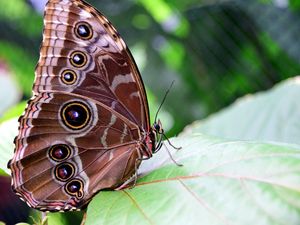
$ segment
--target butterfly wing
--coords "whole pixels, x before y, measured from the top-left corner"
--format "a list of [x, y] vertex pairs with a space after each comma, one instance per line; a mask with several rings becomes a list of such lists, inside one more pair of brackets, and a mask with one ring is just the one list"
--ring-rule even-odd
[[125, 44], [108, 20], [91, 6], [80, 0], [51, 0], [47, 3], [44, 19], [44, 32], [39, 61], [36, 69], [33, 96], [29, 102], [24, 114], [19, 120], [20, 124], [19, 133], [15, 140], [15, 154], [9, 165], [12, 172], [12, 182], [13, 190], [32, 207], [46, 211], [74, 210], [83, 206], [89, 201], [94, 194], [103, 189], [112, 189], [121, 185], [134, 174], [145, 149], [145, 140], [149, 127], [148, 107], [144, 87], [136, 66]]

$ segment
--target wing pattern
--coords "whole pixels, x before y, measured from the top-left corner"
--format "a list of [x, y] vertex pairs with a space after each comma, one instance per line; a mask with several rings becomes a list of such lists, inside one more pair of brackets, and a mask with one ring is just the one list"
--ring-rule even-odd
[[40, 58], [35, 71], [35, 81], [33, 87], [33, 96], [29, 102], [25, 111], [19, 120], [19, 133], [15, 140], [15, 154], [9, 165], [12, 171], [12, 185], [15, 192], [32, 207], [45, 211], [59, 211], [74, 210], [86, 205], [93, 195], [103, 189], [113, 189], [118, 187], [133, 176], [145, 152], [149, 147], [149, 120], [148, 105], [144, 88], [140, 75], [133, 59], [126, 45], [110, 22], [99, 12], [95, 8], [80, 0], [49, 0], [45, 8], [43, 40], [40, 51]]

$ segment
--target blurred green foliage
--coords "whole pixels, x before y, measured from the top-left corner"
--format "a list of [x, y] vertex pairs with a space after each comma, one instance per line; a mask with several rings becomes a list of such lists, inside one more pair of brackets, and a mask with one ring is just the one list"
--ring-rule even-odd
[[[177, 133], [187, 124], [218, 110], [231, 103], [238, 97], [269, 88], [279, 81], [298, 74], [300, 66], [297, 50], [299, 49], [299, 32], [294, 27], [299, 27], [298, 12], [299, 1], [291, 0], [285, 7], [278, 1], [239, 0], [231, 1], [194, 1], [141, 0], [133, 1], [108, 0], [96, 1], [88, 1], [105, 14], [111, 20], [131, 49], [141, 69], [141, 73], [147, 87], [153, 94], [150, 103], [152, 117], [172, 80], [176, 81], [164, 106], [169, 113], [170, 119], [162, 117], [163, 122], [167, 120], [171, 123], [164, 126], [172, 128], [169, 135], [173, 135]], [[23, 100], [30, 98], [32, 84], [34, 77], [34, 68], [38, 58], [42, 31], [42, 13], [35, 10], [32, 6], [21, 0], [6, 1], [0, 0], [0, 17], [0, 58], [8, 64], [24, 93]], [[142, 66], [139, 58], [143, 58]]]
[[[290, 28], [299, 27], [300, 20], [296, 20], [299, 16], [299, 0], [291, 0], [284, 6], [279, 1], [243, 0], [227, 1], [198, 1], [142, 0], [132, 1], [110, 0], [93, 1], [88, 1], [105, 14], [113, 23], [133, 52], [148, 90], [152, 92], [150, 107], [153, 116], [164, 94], [172, 81], [176, 81], [164, 106], [168, 114], [162, 113], [162, 121], [167, 121], [166, 127], [171, 128], [169, 135], [173, 135], [177, 133], [187, 124], [196, 119], [200, 119], [230, 104], [238, 97], [269, 88], [279, 81], [298, 74], [300, 64], [297, 51], [299, 47], [299, 31]], [[35, 65], [38, 59], [42, 32], [42, 12], [36, 11], [34, 7], [21, 0], [6, 1], [0, 0], [0, 17], [0, 58], [8, 64], [20, 86], [24, 95], [23, 100], [30, 99]], [[280, 14], [285, 17], [275, 17]], [[171, 118], [164, 118], [164, 114]]]

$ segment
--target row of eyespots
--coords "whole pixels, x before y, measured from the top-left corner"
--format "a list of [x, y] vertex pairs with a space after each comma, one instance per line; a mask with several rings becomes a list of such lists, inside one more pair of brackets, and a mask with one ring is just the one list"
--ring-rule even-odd
[[[71, 163], [65, 162], [71, 154], [71, 149], [69, 146], [62, 144], [51, 147], [49, 151], [49, 157], [53, 160], [61, 163], [56, 166], [54, 170], [54, 174], [56, 179], [63, 182], [69, 181], [65, 184], [64, 188], [67, 193], [72, 196], [75, 196], [79, 199], [83, 197], [83, 183], [79, 178], [71, 179], [75, 173], [75, 166]], [[71, 129], [76, 130], [84, 128], [88, 123], [91, 117], [91, 113], [88, 107], [84, 104], [80, 102], [71, 102], [62, 107], [61, 112], [61, 117], [64, 125]], [[90, 40], [93, 36], [93, 32], [90, 25], [85, 22], [78, 22], [75, 27], [74, 32], [77, 37], [83, 40]], [[80, 51], [73, 51], [70, 56], [70, 64], [76, 68], [81, 68], [85, 66], [87, 62], [87, 58], [86, 54]], [[62, 72], [61, 77], [63, 83], [67, 85], [71, 85], [75, 84], [78, 77], [77, 73], [73, 70], [67, 69]]]
[[[93, 31], [91, 27], [88, 23], [84, 22], [80, 22], [75, 25], [74, 32], [76, 36], [80, 39], [84, 40], [88, 40], [92, 38], [93, 36]], [[87, 58], [86, 54], [80, 51], [75, 51], [71, 53], [70, 58], [70, 64], [76, 68], [81, 68], [85, 66], [87, 62]], [[62, 77], [62, 82], [67, 85], [73, 85], [76, 81], [78, 77], [75, 71], [69, 69], [62, 71], [61, 79]]]
[[76, 196], [79, 199], [83, 197], [83, 187], [84, 187], [83, 183], [80, 179], [74, 178], [76, 179], [70, 179], [74, 176], [75, 172], [75, 167], [72, 163], [66, 162], [64, 161], [68, 159], [71, 154], [71, 148], [68, 146], [64, 144], [59, 144], [51, 147], [49, 151], [49, 157], [53, 160], [57, 162], [62, 162], [56, 166], [54, 170], [55, 178], [60, 181], [64, 182], [69, 181], [65, 184], [64, 188], [66, 192], [67, 193], [72, 196]]

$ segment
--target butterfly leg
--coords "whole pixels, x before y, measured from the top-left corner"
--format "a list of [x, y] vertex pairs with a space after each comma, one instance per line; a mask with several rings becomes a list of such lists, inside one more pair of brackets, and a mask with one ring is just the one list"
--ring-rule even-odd
[[163, 132], [162, 134], [165, 139], [166, 139], [170, 146], [172, 146], [174, 149], [179, 150], [183, 148], [181, 147], [177, 147], [172, 144], [168, 138]]
[[169, 156], [172, 161], [178, 166], [183, 166], [183, 164], [178, 163], [173, 157], [166, 145], [164, 145]]
[[134, 188], [136, 184], [138, 176], [137, 174], [137, 170], [139, 163], [138, 165], [137, 161], [141, 159], [137, 159], [135, 164], [135, 171], [132, 177], [131, 177], [120, 186], [114, 189], [115, 190], [121, 190], [127, 188]]
[[41, 223], [43, 225], [47, 225], [48, 224], [48, 220], [47, 213], [46, 212], [42, 212], [41, 215], [42, 218]]
[[86, 211], [85, 211], [80, 225], [84, 225], [86, 221], [87, 213]]
[[[160, 135], [157, 139], [157, 144], [155, 148], [155, 151], [152, 153], [157, 153], [161, 148], [164, 145], [166, 148], [166, 150], [169, 156], [174, 163], [178, 166], [183, 166], [183, 165], [179, 163], [175, 160], [167, 147], [163, 142], [163, 137], [165, 137], [169, 144], [169, 145], [173, 147], [174, 149], [179, 150], [182, 148], [180, 147], [176, 147], [170, 143], [169, 139], [166, 137], [164, 133], [160, 133]], [[152, 158], [150, 157], [146, 157], [148, 158], [144, 158], [141, 160], [146, 160]]]
[[141, 162], [138, 162], [142, 160], [138, 158], [137, 160], [136, 158], [135, 168], [135, 172], [133, 178], [134, 178], [134, 182], [132, 186], [129, 188], [134, 188], [136, 186], [138, 175], [137, 170], [138, 172], [138, 167], [140, 163]]
[[163, 144], [166, 148], [166, 150], [169, 156], [174, 163], [178, 166], [184, 166], [181, 164], [176, 162], [176, 161], [173, 157], [166, 145], [164, 145], [163, 140], [162, 142], [164, 136], [165, 140], [166, 139], [170, 146], [172, 146], [174, 149], [179, 150], [182, 148], [180, 147], [175, 147], [170, 141], [164, 133], [165, 132], [161, 132], [160, 134], [159, 132], [159, 137], [157, 141], [158, 144], [156, 145], [154, 153], [158, 152], [161, 148]]
[[162, 147], [162, 143], [163, 137], [160, 133], [158, 139], [157, 137], [157, 142], [156, 143], [158, 144], [156, 144], [154, 153], [157, 153], [160, 149]]
[[137, 150], [139, 154], [139, 157], [136, 159], [135, 164], [134, 174], [126, 181], [120, 186], [114, 189], [115, 190], [121, 190], [127, 188], [134, 188], [136, 184], [138, 176], [138, 172], [137, 174], [138, 168], [140, 164], [143, 159], [141, 154], [140, 147], [137, 147]]

